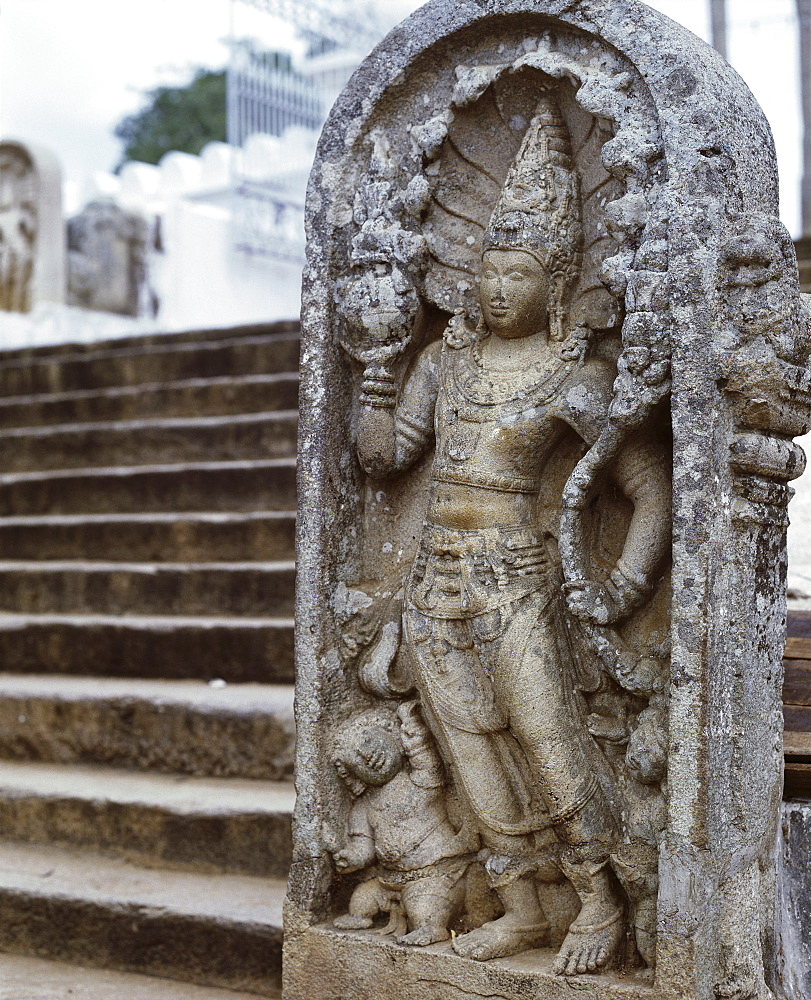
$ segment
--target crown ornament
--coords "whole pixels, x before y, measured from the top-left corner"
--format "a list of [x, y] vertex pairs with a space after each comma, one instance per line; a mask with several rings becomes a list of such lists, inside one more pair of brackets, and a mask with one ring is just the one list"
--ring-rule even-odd
[[579, 179], [572, 160], [570, 135], [553, 94], [546, 90], [541, 96], [518, 153], [509, 170], [498, 202], [492, 214], [483, 242], [483, 250], [522, 250], [536, 258], [550, 276], [550, 333], [554, 340], [564, 340], [568, 334], [565, 328], [566, 301], [579, 275], [582, 262], [583, 229]]

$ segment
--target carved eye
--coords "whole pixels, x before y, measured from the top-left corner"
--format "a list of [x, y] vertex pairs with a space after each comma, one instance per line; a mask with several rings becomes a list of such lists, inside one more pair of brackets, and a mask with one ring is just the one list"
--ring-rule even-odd
[[528, 276], [525, 272], [519, 271], [512, 271], [509, 275], [510, 280], [519, 282], [525, 280]]

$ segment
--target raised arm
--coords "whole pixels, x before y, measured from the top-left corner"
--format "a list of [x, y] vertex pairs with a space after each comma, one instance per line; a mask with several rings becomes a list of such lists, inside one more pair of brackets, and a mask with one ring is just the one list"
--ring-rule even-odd
[[393, 365], [377, 362], [366, 367], [361, 385], [360, 408], [356, 447], [361, 467], [372, 477], [381, 478], [406, 469], [414, 463], [434, 441], [434, 413], [438, 389], [441, 340], [423, 349], [410, 368], [399, 393]]

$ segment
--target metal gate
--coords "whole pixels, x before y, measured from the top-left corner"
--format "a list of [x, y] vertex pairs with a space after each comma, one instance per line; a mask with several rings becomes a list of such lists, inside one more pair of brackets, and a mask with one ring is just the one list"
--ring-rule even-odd
[[273, 51], [249, 39], [232, 36], [228, 81], [228, 142], [242, 151], [234, 158], [233, 193], [234, 244], [239, 252], [247, 255], [304, 262], [304, 192], [317, 136], [336, 95], [354, 67], [383, 34], [374, 17], [358, 17], [357, 2], [352, 18], [339, 0], [328, 5], [324, 0], [231, 0], [232, 16], [237, 3], [257, 9], [291, 24], [308, 45], [303, 68], [297, 68], [289, 54]]

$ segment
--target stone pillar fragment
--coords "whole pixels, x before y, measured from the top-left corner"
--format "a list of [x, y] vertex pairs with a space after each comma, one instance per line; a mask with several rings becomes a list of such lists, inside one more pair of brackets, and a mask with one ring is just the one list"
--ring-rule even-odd
[[125, 210], [110, 199], [96, 199], [68, 221], [68, 304], [82, 308], [130, 316], [155, 315], [157, 305], [148, 283], [149, 222], [139, 213]]
[[637, 0], [493, 0], [462, 4], [432, 0], [388, 36], [357, 71], [325, 125], [308, 192], [308, 268], [304, 276], [297, 633], [299, 751], [295, 854], [286, 913], [286, 1000], [400, 997], [422, 1000], [583, 996], [706, 1000], [780, 997], [788, 973], [778, 960], [775, 862], [782, 775], [781, 660], [784, 634], [786, 506], [805, 457], [791, 439], [810, 427], [809, 326], [790, 239], [778, 220], [776, 164], [769, 126], [743, 82], [709, 46]]

